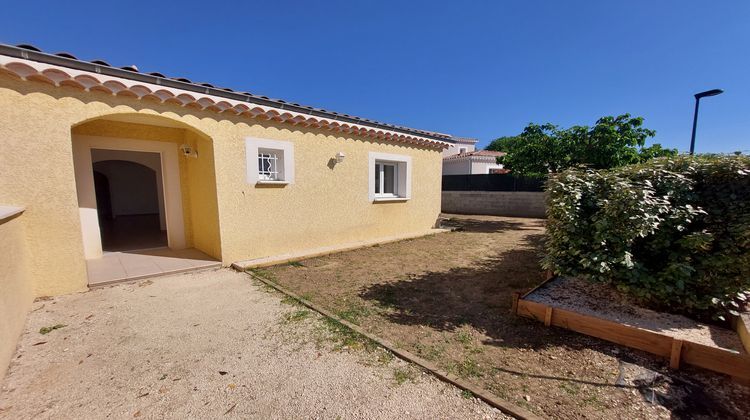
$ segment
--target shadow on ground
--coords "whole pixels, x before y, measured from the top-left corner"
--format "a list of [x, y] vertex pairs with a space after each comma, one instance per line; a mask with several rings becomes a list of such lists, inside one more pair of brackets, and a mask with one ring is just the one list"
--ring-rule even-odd
[[[539, 263], [544, 237], [541, 233], [526, 236], [522, 247], [495, 255], [468, 267], [457, 267], [445, 272], [430, 272], [420, 275], [410, 275], [408, 279], [371, 285], [360, 293], [361, 298], [392, 309], [385, 317], [390, 321], [402, 325], [422, 325], [441, 331], [453, 331], [465, 325], [469, 325], [492, 339], [484, 344], [538, 349], [544, 347], [572, 344], [568, 337], [556, 339], [548, 334], [540, 334], [537, 323], [510, 315], [512, 293], [526, 290], [542, 282], [544, 273], [540, 271]], [[480, 223], [473, 221], [465, 226], [464, 231], [491, 232], [513, 228], [505, 223], [492, 223], [482, 227]]]
[[448, 228], [452, 228], [458, 231], [462, 231], [472, 233], [499, 233], [504, 231], [517, 230], [537, 230], [544, 227], [544, 220], [530, 219], [534, 222], [518, 222], [510, 220], [485, 220], [474, 218], [482, 216], [472, 216], [471, 218], [458, 215], [443, 221], [442, 226]]
[[[373, 284], [365, 287], [358, 295], [364, 300], [390, 310], [380, 315], [390, 322], [404, 326], [428, 327], [441, 332], [455, 332], [467, 325], [487, 336], [482, 345], [537, 351], [552, 348], [563, 348], [571, 350], [592, 350], [608, 354], [618, 346], [597, 339], [557, 328], [547, 328], [534, 321], [514, 316], [510, 313], [513, 293], [526, 291], [542, 282], [543, 278], [539, 262], [543, 250], [544, 234], [528, 234], [515, 248], [478, 261], [470, 266], [452, 268], [448, 271], [423, 273], [399, 280]], [[695, 380], [696, 376], [689, 373], [667, 371], [664, 361], [639, 351], [620, 351], [619, 363], [636, 367], [637, 373], [625, 381], [622, 367], [619, 377], [611, 382], [594, 382], [581, 380], [573, 375], [536, 375], [524, 369], [514, 369], [496, 364], [494, 370], [522, 378], [535, 377], [555, 382], [572, 382], [600, 387], [635, 388], [648, 402], [661, 405], [669, 409], [673, 418], [713, 417], [734, 418], [737, 413], [724, 407], [722, 399], [702, 390], [708, 385]], [[513, 230], [536, 230], [522, 224], [509, 221], [489, 221], [452, 218], [448, 223], [462, 232], [491, 233]]]

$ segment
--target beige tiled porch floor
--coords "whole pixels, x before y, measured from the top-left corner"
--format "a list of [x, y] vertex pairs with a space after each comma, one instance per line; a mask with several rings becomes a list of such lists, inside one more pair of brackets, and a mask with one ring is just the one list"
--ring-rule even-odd
[[87, 260], [88, 277], [90, 286], [98, 286], [123, 281], [133, 280], [200, 269], [212, 268], [221, 266], [220, 262], [196, 249], [172, 250], [168, 248], [157, 248], [153, 249], [116, 252], [105, 252], [102, 258]]

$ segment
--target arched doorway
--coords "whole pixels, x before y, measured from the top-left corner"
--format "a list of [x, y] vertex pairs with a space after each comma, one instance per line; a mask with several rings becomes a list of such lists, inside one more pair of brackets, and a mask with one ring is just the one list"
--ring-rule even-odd
[[[151, 271], [173, 272], [203, 266], [206, 261], [215, 264], [222, 259], [212, 138], [174, 119], [151, 114], [126, 113], [97, 118], [72, 127], [74, 168], [85, 256], [89, 270], [89, 284], [99, 283], [96, 273], [107, 273], [106, 281], [118, 281], [127, 277], [150, 275]], [[122, 265], [128, 273], [111, 274], [107, 271]], [[120, 265], [107, 263], [114, 258], [120, 258]], [[191, 150], [188, 155], [181, 150]]]
[[[84, 243], [84, 249], [87, 259], [100, 258], [103, 254], [102, 234], [94, 178], [94, 162], [100, 160], [119, 160], [150, 167], [155, 173], [158, 195], [163, 195], [163, 200], [158, 200], [161, 229], [166, 231], [167, 247], [177, 250], [189, 247], [186, 231], [184, 205], [179, 156], [179, 143], [114, 137], [83, 135], [75, 135], [74, 140], [74, 155], [76, 174], [76, 180]], [[133, 208], [139, 206], [138, 202], [147, 201], [145, 191], [140, 189], [139, 185], [150, 181], [130, 179], [125, 176], [121, 183], [121, 189], [135, 190], [130, 194], [124, 194], [125, 200], [120, 207]], [[130, 249], [154, 248], [147, 244], [131, 241]], [[110, 193], [112, 190], [112, 176], [108, 176]], [[120, 171], [124, 170], [120, 164]]]
[[[168, 245], [164, 214], [163, 197], [160, 172], [160, 156], [155, 153], [116, 151], [93, 149], [92, 154], [95, 193], [97, 204], [97, 210], [103, 251], [117, 251], [163, 247]], [[137, 162], [139, 160], [151, 160], [156, 162], [155, 169]], [[106, 157], [117, 154], [118, 160], [111, 160]]]

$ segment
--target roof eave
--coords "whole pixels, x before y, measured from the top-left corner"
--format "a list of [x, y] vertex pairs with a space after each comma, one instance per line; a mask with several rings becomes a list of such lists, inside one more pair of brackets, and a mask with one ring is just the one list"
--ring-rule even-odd
[[0, 55], [4, 55], [17, 58], [84, 71], [146, 83], [235, 100], [304, 114], [316, 117], [329, 119], [415, 136], [426, 138], [448, 144], [451, 143], [451, 135], [437, 135], [433, 133], [367, 120], [333, 112], [293, 104], [246, 94], [158, 76], [84, 61], [4, 44], [0, 44]]

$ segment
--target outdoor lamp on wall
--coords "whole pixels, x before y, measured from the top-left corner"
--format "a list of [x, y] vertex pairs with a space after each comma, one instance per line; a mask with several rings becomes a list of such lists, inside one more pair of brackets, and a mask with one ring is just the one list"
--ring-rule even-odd
[[336, 162], [339, 163], [343, 162], [346, 156], [344, 152], [338, 152], [336, 155]]
[[182, 151], [183, 156], [193, 158], [197, 158], [198, 156], [197, 152], [194, 148], [187, 144], [182, 144], [180, 147], [181, 153]]

